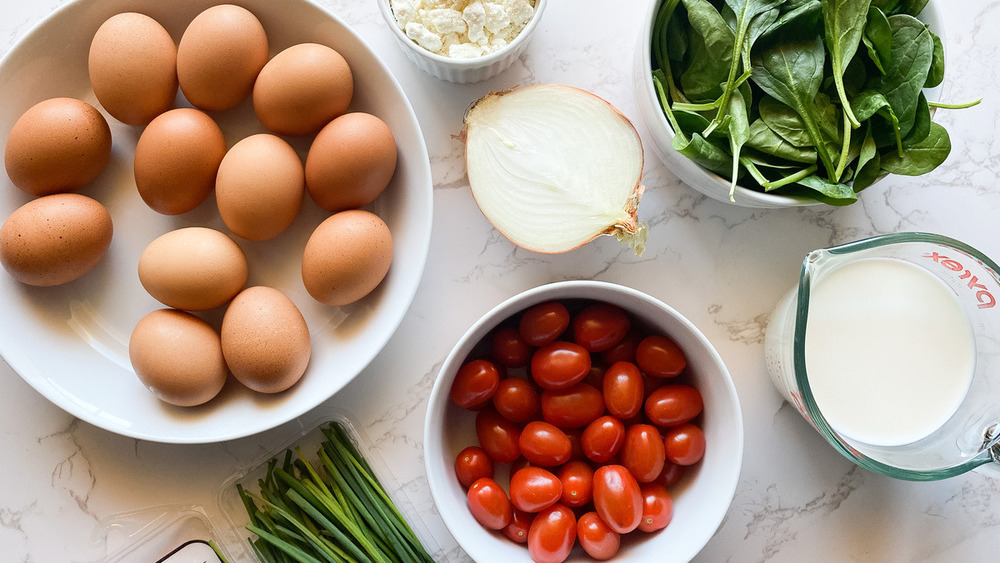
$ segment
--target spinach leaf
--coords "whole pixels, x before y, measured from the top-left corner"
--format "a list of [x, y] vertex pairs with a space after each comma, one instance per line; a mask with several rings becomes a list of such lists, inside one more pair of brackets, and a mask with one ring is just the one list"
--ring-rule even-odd
[[717, 10], [706, 0], [681, 0], [687, 10], [690, 27], [689, 48], [691, 64], [680, 77], [681, 88], [690, 100], [705, 101], [716, 98], [720, 93], [720, 84], [726, 82], [731, 61], [735, 37]]
[[892, 61], [891, 55], [892, 31], [888, 20], [884, 13], [876, 6], [872, 5], [869, 9], [863, 40], [866, 46], [870, 58], [882, 74], [885, 75], [885, 69]]
[[914, 123], [910, 131], [902, 140], [902, 146], [904, 150], [923, 141], [930, 132], [931, 118], [929, 105], [925, 95], [921, 92], [918, 98], [918, 103]]
[[730, 201], [735, 202], [734, 194], [739, 173], [739, 157], [743, 146], [749, 138], [749, 123], [747, 105], [741, 91], [738, 89], [733, 91], [729, 99], [729, 120], [727, 129], [732, 157], [732, 167], [730, 191]]
[[933, 40], [925, 24], [910, 15], [893, 15], [888, 18], [892, 32], [892, 64], [886, 70], [886, 74], [875, 79], [868, 87], [880, 92], [884, 95], [898, 120], [900, 133], [903, 137], [908, 133], [913, 124], [918, 103], [918, 96], [927, 78], [933, 56]]
[[924, 84], [924, 88], [932, 88], [940, 85], [944, 78], [944, 74], [945, 58], [942, 41], [939, 36], [931, 32], [931, 36], [933, 41], [933, 52], [931, 65], [928, 74], [927, 78]]
[[896, 13], [895, 11], [899, 6], [901, 4], [901, 0], [872, 0], [872, 4], [878, 7], [882, 11], [886, 14]]
[[[759, 16], [775, 11], [782, 0], [725, 0], [727, 8], [732, 11], [732, 15], [736, 20], [731, 22], [735, 26], [732, 30], [734, 35], [730, 57], [730, 65], [725, 84], [722, 89], [717, 114], [705, 131], [706, 135], [719, 125], [729, 108], [729, 100], [737, 86], [749, 78], [749, 74], [740, 77], [741, 62], [746, 67], [749, 60], [749, 31], [752, 21]], [[754, 30], [759, 37], [759, 25]], [[744, 67], [744, 74], [750, 69]]]
[[937, 123], [931, 123], [929, 134], [924, 140], [908, 148], [902, 155], [892, 152], [882, 155], [881, 166], [884, 170], [894, 174], [915, 176], [930, 172], [945, 161], [951, 150], [950, 138], [945, 128]]
[[696, 112], [681, 110], [674, 110], [673, 114], [681, 130], [688, 135], [698, 132], [699, 133], [705, 129], [709, 122], [707, 118]]
[[815, 197], [831, 205], [835, 205], [839, 206], [851, 204], [857, 199], [856, 193], [852, 187], [843, 183], [833, 182], [814, 174], [796, 181], [796, 183], [816, 192]]
[[[805, 129], [805, 124], [802, 117], [793, 109], [769, 96], [763, 96], [758, 106], [760, 116], [769, 127], [780, 136], [793, 145], [799, 147], [815, 146], [812, 138]], [[834, 143], [834, 151], [840, 142], [837, 123], [838, 113], [836, 108], [825, 94], [819, 92], [814, 101], [819, 126], [826, 144]]]
[[802, 119], [804, 128], [817, 152], [832, 181], [835, 168], [820, 127], [816, 107], [815, 100], [823, 79], [823, 70], [825, 59], [825, 51], [822, 39], [818, 37], [811, 41], [783, 43], [771, 45], [753, 59], [752, 76], [758, 86], [766, 93], [793, 109]]
[[762, 31], [761, 37], [768, 37], [779, 32], [787, 27], [796, 29], [806, 34], [812, 29], [817, 28], [822, 16], [822, 7], [819, 0], [803, 0], [799, 2], [786, 1], [780, 8], [780, 14], [775, 22]]
[[816, 150], [808, 147], [800, 147], [793, 145], [776, 133], [761, 119], [757, 119], [749, 127], [749, 137], [746, 143], [746, 147], [759, 151], [764, 154], [795, 162], [806, 164], [813, 164], [817, 162], [818, 156]]
[[705, 168], [721, 176], [725, 177], [731, 172], [732, 156], [708, 140], [698, 132], [685, 139], [680, 136], [674, 136], [672, 143], [673, 148], [683, 155]]
[[893, 13], [902, 14], [908, 14], [915, 17], [919, 15], [927, 5], [929, 0], [901, 0], [897, 8]]
[[855, 129], [861, 125], [850, 109], [850, 102], [844, 89], [843, 76], [847, 66], [854, 56], [864, 34], [866, 21], [871, 0], [821, 0], [824, 21], [826, 46], [829, 52], [833, 76], [840, 99], [851, 126]]

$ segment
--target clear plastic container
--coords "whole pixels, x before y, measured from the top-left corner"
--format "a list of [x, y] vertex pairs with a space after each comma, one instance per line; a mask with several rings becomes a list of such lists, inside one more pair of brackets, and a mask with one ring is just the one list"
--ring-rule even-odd
[[339, 423], [372, 470], [391, 499], [427, 552], [436, 561], [447, 561], [447, 557], [409, 500], [398, 480], [352, 416], [342, 411], [327, 411], [302, 417], [296, 421], [302, 430], [285, 442], [238, 469], [220, 485], [216, 501], [218, 518], [212, 518], [204, 507], [196, 505], [172, 505], [152, 507], [116, 514], [99, 524], [98, 541], [106, 546], [106, 555], [99, 563], [120, 563], [137, 561], [163, 563], [240, 563], [258, 561], [247, 539], [254, 535], [245, 528], [250, 518], [237, 490], [237, 484], [254, 493], [259, 492], [258, 480], [266, 474], [268, 462], [272, 459], [282, 460], [287, 450], [300, 449], [309, 462], [318, 467], [318, 453], [325, 438], [322, 429], [333, 423]]

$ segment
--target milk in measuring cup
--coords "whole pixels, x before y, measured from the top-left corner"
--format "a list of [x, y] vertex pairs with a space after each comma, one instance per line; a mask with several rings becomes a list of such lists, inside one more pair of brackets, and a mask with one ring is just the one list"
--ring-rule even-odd
[[953, 292], [935, 276], [913, 264], [885, 258], [871, 258], [848, 263], [830, 272], [811, 288], [805, 346], [806, 372], [817, 405], [831, 427], [843, 436], [875, 446], [893, 446], [912, 443], [933, 433], [958, 409], [968, 391], [975, 366], [975, 346], [971, 324]]

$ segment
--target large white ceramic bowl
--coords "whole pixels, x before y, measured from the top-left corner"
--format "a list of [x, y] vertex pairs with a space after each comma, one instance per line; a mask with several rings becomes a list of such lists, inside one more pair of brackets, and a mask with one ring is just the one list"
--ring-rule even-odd
[[[147, 312], [162, 307], [144, 292], [137, 275], [138, 256], [149, 242], [167, 231], [189, 225], [205, 225], [228, 233], [212, 198], [193, 211], [175, 218], [161, 215], [146, 207], [135, 188], [132, 172], [133, 150], [142, 128], [126, 126], [107, 116], [113, 134], [113, 154], [108, 168], [81, 192], [103, 202], [112, 215], [115, 233], [111, 246], [100, 265], [77, 281], [55, 288], [26, 287], [0, 270], [0, 354], [22, 378], [53, 403], [85, 421], [117, 433], [154, 441], [188, 443], [220, 441], [253, 434], [283, 423], [317, 406], [361, 372], [391, 337], [411, 302], [423, 270], [429, 244], [432, 213], [432, 181], [428, 156], [420, 128], [402, 88], [382, 62], [348, 26], [331, 13], [306, 1], [245, 0], [241, 4], [257, 15], [269, 36], [271, 55], [297, 42], [322, 42], [341, 52], [353, 69], [356, 93], [349, 109], [371, 112], [388, 123], [398, 144], [398, 166], [390, 186], [369, 208], [385, 220], [394, 237], [394, 257], [388, 276], [374, 293], [352, 306], [336, 308], [319, 304], [306, 293], [300, 274], [302, 248], [311, 231], [327, 214], [306, 198], [298, 218], [286, 232], [267, 242], [238, 240], [250, 263], [249, 285], [268, 285], [285, 292], [302, 311], [312, 335], [312, 359], [302, 381], [280, 395], [257, 395], [231, 380], [216, 399], [199, 408], [176, 408], [159, 401], [141, 385], [130, 366], [127, 346], [132, 327]], [[193, 17], [216, 2], [209, 0], [76, 0], [57, 10], [28, 33], [0, 62], [0, 147], [17, 118], [33, 104], [56, 95], [80, 98], [100, 108], [89, 84], [87, 62], [90, 40], [102, 21], [122, 11], [142, 11], [160, 22], [177, 41]], [[248, 134], [263, 132], [249, 100], [229, 111], [214, 114], [231, 146]], [[0, 180], [0, 218], [4, 218], [29, 199], [4, 176]], [[303, 156], [309, 140], [292, 138], [293, 144]], [[202, 315], [218, 327], [221, 309]], [[178, 104], [187, 105], [179, 93]]]
[[[430, 489], [441, 517], [462, 548], [476, 561], [514, 563], [531, 561], [527, 548], [479, 525], [469, 511], [466, 494], [454, 474], [454, 459], [464, 447], [477, 444], [474, 428], [475, 414], [455, 405], [450, 399], [449, 391], [458, 370], [479, 342], [503, 321], [536, 304], [552, 300], [590, 300], [608, 302], [619, 306], [650, 329], [671, 336], [685, 352], [688, 361], [687, 376], [703, 395], [704, 407], [700, 422], [708, 443], [705, 456], [697, 465], [690, 467], [682, 481], [671, 489], [674, 505], [673, 521], [665, 528], [653, 534], [634, 532], [625, 538], [615, 560], [631, 561], [684, 562], [694, 557], [715, 533], [729, 507], [737, 486], [741, 467], [744, 440], [741, 410], [734, 385], [725, 365], [711, 344], [694, 325], [669, 306], [651, 296], [625, 286], [595, 281], [566, 281], [540, 286], [517, 295], [496, 306], [476, 322], [461, 338], [443, 363], [432, 390], [426, 415], [424, 439], [425, 462]], [[592, 561], [577, 544], [567, 561], [573, 562]], [[506, 480], [498, 477], [498, 481], [506, 488]]]
[[459, 59], [438, 55], [425, 49], [406, 36], [396, 23], [390, 0], [378, 0], [378, 5], [387, 25], [398, 44], [410, 61], [420, 69], [437, 78], [456, 83], [477, 83], [491, 78], [506, 70], [524, 52], [542, 16], [548, 0], [534, 0], [534, 15], [513, 41], [500, 50], [480, 57]]
[[[653, 150], [660, 159], [679, 179], [690, 187], [718, 201], [729, 202], [730, 178], [724, 178], [702, 167], [678, 152], [672, 146], [674, 132], [663, 112], [651, 76], [652, 63], [651, 40], [653, 23], [663, 0], [650, 0], [642, 23], [634, 58], [633, 83], [641, 120], [649, 134]], [[807, 198], [766, 193], [737, 185], [734, 196], [736, 205], [753, 208], [782, 208], [816, 206], [824, 204]], [[931, 0], [919, 16], [944, 43], [943, 28], [936, 1]], [[933, 99], [934, 93], [940, 92], [940, 87], [930, 90], [929, 99]]]

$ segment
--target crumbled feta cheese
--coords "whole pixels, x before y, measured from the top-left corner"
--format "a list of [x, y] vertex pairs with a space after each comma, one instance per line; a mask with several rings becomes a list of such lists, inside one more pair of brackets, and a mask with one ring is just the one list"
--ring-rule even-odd
[[516, 27], [521, 28], [529, 21], [534, 12], [532, 4], [527, 0], [505, 0], [504, 5], [509, 18]]
[[485, 29], [486, 14], [484, 6], [479, 0], [475, 0], [464, 9], [462, 14], [463, 18], [467, 25], [467, 31], [470, 41], [478, 43], [486, 38]]
[[511, 22], [510, 18], [505, 10], [503, 5], [488, 2], [484, 5], [485, 13], [485, 27], [491, 34], [496, 34], [508, 26]]
[[483, 55], [485, 50], [477, 44], [473, 43], [463, 43], [459, 44], [449, 46], [448, 56], [452, 58], [475, 58]]
[[406, 23], [415, 21], [421, 0], [392, 0], [392, 9], [397, 25], [401, 30], [405, 29]]
[[430, 21], [437, 33], [442, 34], [456, 33], [460, 34], [466, 32], [466, 23], [463, 19], [461, 13], [450, 8], [440, 8], [428, 10], [428, 20]]
[[510, 43], [522, 30], [534, 13], [534, 0], [390, 0], [390, 5], [397, 24], [411, 40], [430, 52], [455, 58], [473, 58], [502, 49]]
[[415, 22], [410, 22], [405, 25], [405, 32], [407, 36], [421, 46], [429, 51], [434, 52], [438, 51], [442, 47], [443, 42], [440, 36], [427, 29], [423, 24]]

